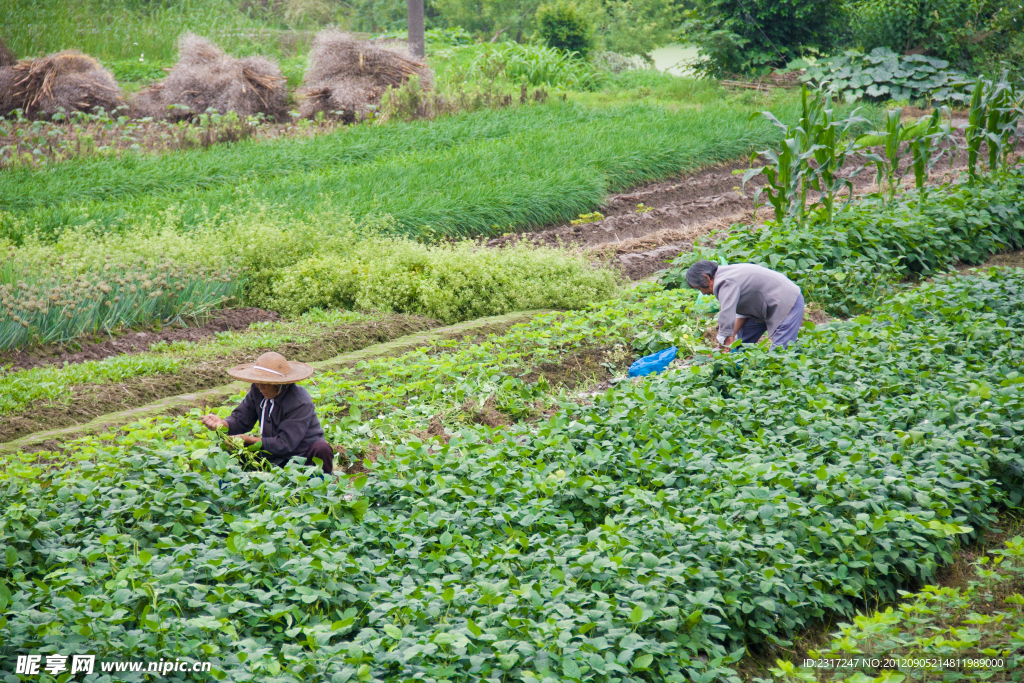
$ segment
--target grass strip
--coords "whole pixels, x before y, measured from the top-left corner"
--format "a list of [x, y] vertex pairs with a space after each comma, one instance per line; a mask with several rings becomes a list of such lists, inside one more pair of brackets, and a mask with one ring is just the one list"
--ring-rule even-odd
[[[173, 155], [122, 157], [91, 161], [76, 160], [43, 169], [10, 169], [0, 192], [0, 235], [18, 239], [29, 232], [53, 236], [70, 226], [88, 225], [99, 230], [122, 230], [148, 216], [172, 213], [180, 229], [205, 221], [211, 212], [235, 212], [252, 203], [284, 207], [300, 216], [305, 211], [344, 210], [359, 218], [390, 214], [405, 234], [456, 236], [485, 235], [572, 218], [598, 205], [607, 193], [736, 157], [777, 139], [777, 130], [763, 123], [749, 123], [750, 108], [723, 102], [677, 113], [644, 103], [598, 110], [571, 103], [558, 102], [540, 106], [458, 115], [433, 121], [374, 126], [359, 126], [312, 139], [290, 139], [257, 144], [248, 142]], [[797, 111], [788, 98], [775, 108], [784, 117]]]
[[307, 361], [317, 361], [438, 325], [434, 320], [411, 316], [316, 311], [295, 321], [254, 323], [247, 331], [219, 333], [215, 339], [201, 342], [155, 343], [148, 352], [61, 366], [47, 366], [0, 375], [0, 413], [4, 418], [0, 431], [0, 444], [39, 430], [83, 423], [106, 413], [142, 405], [157, 399], [218, 386], [228, 381], [223, 369], [234, 364], [251, 361], [258, 353], [273, 350]]
[[[42, 648], [47, 639], [83, 638], [98, 644], [97, 658], [222, 656], [224, 670], [297, 681], [320, 676], [403, 678], [443, 674], [451, 680], [500, 677], [678, 681], [732, 676], [746, 644], [780, 642], [828, 613], [850, 614], [867, 597], [893, 598], [906, 583], [929, 579], [963, 539], [992, 523], [998, 505], [1019, 502], [1024, 393], [1021, 297], [1024, 271], [1006, 271], [927, 284], [867, 316], [806, 332], [792, 352], [751, 350], [609, 389], [584, 406], [567, 402], [546, 421], [496, 429], [466, 425], [449, 440], [405, 438], [366, 475], [335, 483], [297, 467], [265, 473], [245, 471], [214, 443], [198, 446], [191, 424], [149, 425], [90, 445], [92, 462], [27, 480], [10, 480], [0, 496], [5, 616], [0, 636], [19, 652]], [[145, 586], [158, 584], [178, 609], [155, 610]], [[465, 389], [483, 392], [496, 379], [464, 376]], [[376, 439], [379, 416], [356, 428]], [[107, 606], [118, 617], [97, 620], [88, 615]], [[405, 397], [412, 406], [425, 391]]]

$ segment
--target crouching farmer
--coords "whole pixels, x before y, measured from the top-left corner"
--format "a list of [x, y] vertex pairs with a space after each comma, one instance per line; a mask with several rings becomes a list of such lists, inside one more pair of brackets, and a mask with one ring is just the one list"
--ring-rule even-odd
[[744, 263], [724, 266], [702, 259], [691, 266], [686, 273], [687, 284], [707, 295], [713, 294], [720, 303], [718, 342], [727, 349], [738, 336], [743, 343], [756, 343], [765, 333], [770, 341], [770, 347], [786, 346], [797, 339], [804, 317], [804, 300], [800, 288], [783, 274], [755, 264]]
[[[240, 435], [246, 445], [259, 444], [269, 462], [283, 468], [290, 458], [303, 458], [307, 466], [313, 464], [315, 458], [321, 460], [324, 473], [333, 472], [333, 449], [326, 441], [309, 392], [294, 384], [311, 376], [315, 370], [307, 364], [287, 361], [281, 354], [270, 352], [262, 355], [253, 363], [239, 365], [227, 370], [228, 375], [253, 384], [241, 403], [226, 420], [211, 414], [202, 418], [203, 425], [212, 430], [227, 426], [228, 435]], [[248, 434], [258, 422], [259, 436]]]

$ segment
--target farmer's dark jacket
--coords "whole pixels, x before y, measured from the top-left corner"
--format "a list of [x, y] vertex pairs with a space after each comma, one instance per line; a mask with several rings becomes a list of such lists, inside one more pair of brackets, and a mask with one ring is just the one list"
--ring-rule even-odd
[[275, 465], [283, 466], [291, 456], [303, 457], [313, 443], [324, 440], [324, 432], [318, 420], [312, 400], [308, 392], [302, 387], [292, 384], [283, 385], [279, 394], [273, 399], [265, 399], [254, 383], [243, 400], [227, 419], [229, 435], [247, 434], [257, 423], [261, 423], [262, 450], [270, 454], [267, 459]]

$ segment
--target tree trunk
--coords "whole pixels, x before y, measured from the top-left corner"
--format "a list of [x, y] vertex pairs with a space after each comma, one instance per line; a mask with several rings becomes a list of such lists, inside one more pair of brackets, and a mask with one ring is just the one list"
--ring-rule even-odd
[[408, 46], [411, 53], [416, 57], [423, 58], [425, 54], [424, 19], [424, 0], [407, 0], [408, 26]]

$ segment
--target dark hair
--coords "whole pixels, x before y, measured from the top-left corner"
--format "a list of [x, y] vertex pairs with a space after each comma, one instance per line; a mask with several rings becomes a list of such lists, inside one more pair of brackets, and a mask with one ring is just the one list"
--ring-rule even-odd
[[713, 279], [718, 269], [718, 264], [712, 261], [706, 260], [699, 260], [688, 268], [686, 275], [686, 282], [692, 288], [697, 289], [708, 286], [708, 278]]

